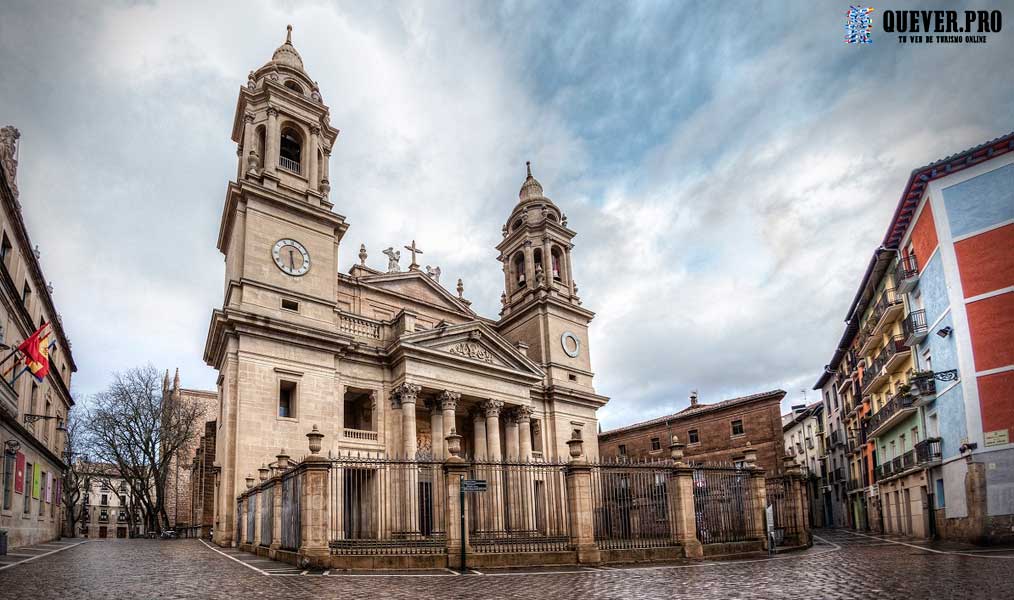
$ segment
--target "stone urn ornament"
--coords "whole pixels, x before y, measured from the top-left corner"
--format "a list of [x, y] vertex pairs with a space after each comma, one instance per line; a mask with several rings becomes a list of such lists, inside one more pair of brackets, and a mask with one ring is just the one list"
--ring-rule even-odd
[[309, 449], [312, 455], [317, 455], [320, 451], [322, 447], [321, 442], [324, 436], [319, 430], [317, 425], [315, 423], [312, 428], [311, 432], [307, 433], [306, 435], [309, 445]]
[[247, 489], [249, 489], [253, 488], [255, 481], [255, 479], [252, 474], [248, 474], [245, 480], [246, 485]]
[[456, 433], [456, 429], [452, 428], [450, 434], [445, 437], [447, 445], [448, 451], [452, 457], [460, 458], [462, 436]]
[[258, 470], [259, 476], [259, 480], [262, 482], [266, 481], [269, 477], [270, 471], [266, 464], [262, 463], [262, 466]]
[[579, 437], [576, 436], [566, 442], [568, 446], [570, 457], [575, 460], [583, 456], [583, 440]]

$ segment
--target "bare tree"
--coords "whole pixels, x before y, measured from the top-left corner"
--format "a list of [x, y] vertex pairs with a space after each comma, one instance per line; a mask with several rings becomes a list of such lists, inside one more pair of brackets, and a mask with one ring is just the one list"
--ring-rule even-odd
[[155, 368], [149, 365], [117, 373], [110, 387], [93, 398], [88, 416], [87, 428], [90, 448], [97, 460], [115, 465], [141, 504], [149, 520], [148, 530], [158, 533], [170, 526], [165, 504], [167, 482], [170, 475], [172, 458], [196, 438], [203, 415], [200, 407], [192, 401], [184, 399], [177, 401], [162, 397], [161, 378]]
[[85, 509], [84, 503], [80, 501], [82, 490], [86, 490], [90, 485], [90, 476], [84, 467], [82, 448], [83, 444], [84, 430], [83, 421], [79, 418], [78, 411], [72, 410], [68, 415], [64, 425], [66, 429], [65, 436], [66, 445], [63, 456], [69, 467], [63, 471], [61, 487], [61, 500], [65, 509], [66, 523], [65, 535], [69, 537], [76, 537], [77, 531], [77, 524], [82, 520]]

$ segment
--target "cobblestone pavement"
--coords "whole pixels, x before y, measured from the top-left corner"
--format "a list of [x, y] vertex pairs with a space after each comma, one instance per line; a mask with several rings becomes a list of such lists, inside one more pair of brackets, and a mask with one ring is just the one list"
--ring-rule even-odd
[[984, 551], [959, 545], [918, 544], [839, 531], [820, 531], [814, 548], [803, 552], [781, 554], [771, 559], [760, 556], [728, 561], [632, 568], [544, 570], [534, 573], [484, 571], [483, 575], [464, 576], [443, 572], [409, 575], [304, 574], [286, 566], [233, 553], [225, 554], [194, 540], [95, 540], [0, 571], [0, 597], [100, 599], [137, 598], [537, 598], [721, 598], [907, 599], [960, 598], [993, 599], [1014, 597], [1014, 549]]

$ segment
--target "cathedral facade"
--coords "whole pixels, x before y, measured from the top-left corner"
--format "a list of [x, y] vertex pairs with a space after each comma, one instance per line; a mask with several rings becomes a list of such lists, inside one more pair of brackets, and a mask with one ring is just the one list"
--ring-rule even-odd
[[448, 456], [445, 439], [452, 431], [463, 436], [464, 455], [487, 460], [563, 460], [569, 438], [583, 438], [589, 459], [597, 459], [597, 410], [609, 399], [595, 393], [587, 333], [594, 314], [582, 306], [572, 275], [573, 231], [561, 209], [547, 197], [529, 168], [517, 201], [505, 221], [498, 249], [505, 282], [499, 319], [486, 318], [472, 310], [459, 281], [455, 294], [439, 283], [439, 274], [416, 264], [417, 244], [404, 247], [411, 264], [401, 267], [401, 250], [387, 249], [386, 269], [368, 267], [366, 249], [359, 246], [358, 261], [346, 274], [338, 271], [341, 243], [350, 226], [330, 198], [329, 158], [338, 135], [319, 91], [292, 44], [291, 33], [266, 64], [251, 74], [239, 95], [231, 137], [239, 147], [236, 180], [228, 183], [217, 244], [225, 259], [224, 301], [213, 313], [204, 352], [205, 361], [219, 371], [215, 453], [216, 487], [214, 538], [220, 544], [232, 543], [236, 496], [245, 489], [244, 481], [277, 454], [301, 455], [314, 424], [324, 435], [324, 449], [334, 455], [351, 453], [390, 458], [442, 460]]

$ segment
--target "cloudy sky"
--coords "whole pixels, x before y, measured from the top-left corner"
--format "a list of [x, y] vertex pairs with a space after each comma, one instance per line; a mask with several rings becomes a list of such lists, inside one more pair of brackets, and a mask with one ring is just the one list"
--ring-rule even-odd
[[[7, 1], [0, 9], [0, 119], [21, 129], [19, 181], [24, 214], [80, 365], [72, 389], [79, 400], [103, 388], [114, 370], [145, 363], [181, 369], [185, 387], [214, 387], [216, 373], [201, 360], [211, 310], [222, 303], [223, 258], [214, 246], [227, 182], [235, 173], [235, 147], [229, 138], [238, 89], [284, 39], [286, 23], [294, 24], [293, 40], [342, 133], [331, 160], [332, 200], [351, 225], [341, 252], [344, 272], [365, 242], [373, 267], [386, 265], [380, 249], [417, 240], [428, 264], [440, 264], [446, 286], [461, 277], [479, 313], [496, 317], [503, 280], [494, 249], [523, 179], [525, 159], [577, 232], [573, 267], [585, 306], [597, 312], [590, 339], [597, 390], [613, 399], [600, 413], [607, 428], [681, 409], [695, 387], [704, 403], [778, 387], [789, 392], [784, 406], [801, 401], [829, 358], [843, 328], [842, 318], [912, 169], [1014, 129], [1014, 30], [993, 34], [985, 45], [901, 45], [877, 23], [870, 47], [843, 44], [846, 3], [364, 2], [171, 2], [47, 3]], [[934, 8], [929, 1], [889, 8]], [[1014, 5], [1002, 14], [1014, 29]]]

